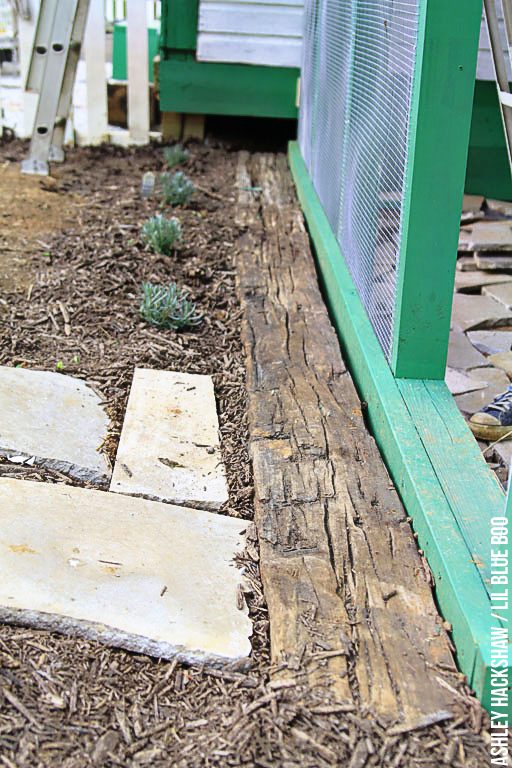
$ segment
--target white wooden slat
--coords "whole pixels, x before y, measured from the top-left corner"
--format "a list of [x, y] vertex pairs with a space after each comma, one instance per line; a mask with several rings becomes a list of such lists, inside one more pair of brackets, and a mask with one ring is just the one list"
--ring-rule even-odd
[[231, 63], [240, 63], [281, 67], [299, 67], [301, 63], [302, 40], [298, 38], [238, 35], [228, 35], [204, 33], [199, 33], [198, 37], [197, 58], [201, 61], [211, 61]]
[[222, 33], [232, 33], [292, 37], [302, 38], [303, 26], [303, 8], [293, 6], [268, 6], [259, 3], [252, 6], [240, 5], [225, 2], [203, 3], [200, 8], [199, 27], [199, 32]]
[[89, 10], [84, 39], [85, 56], [87, 121], [87, 133], [84, 139], [87, 144], [99, 144], [106, 139], [108, 134], [107, 123], [107, 89], [105, 73], [106, 45], [105, 17], [103, 0], [90, 0]]
[[[277, 6], [285, 6], [304, 7], [304, 0], [223, 0], [228, 5], [252, 6], [256, 4], [260, 5]], [[200, 0], [200, 5], [205, 6], [209, 4], [215, 4], [218, 0]]]
[[148, 41], [146, 19], [146, 3], [139, 0], [127, 0], [127, 63], [128, 85], [128, 126], [131, 142], [135, 144], [145, 144], [149, 142], [150, 115], [149, 108], [148, 53]]

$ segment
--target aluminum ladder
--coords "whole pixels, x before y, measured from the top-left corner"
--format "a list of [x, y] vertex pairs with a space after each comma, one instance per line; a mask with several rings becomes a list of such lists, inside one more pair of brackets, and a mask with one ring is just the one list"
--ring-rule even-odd
[[509, 162], [512, 174], [512, 95], [509, 83], [508, 72], [512, 70], [512, 0], [501, 0], [508, 58], [503, 45], [503, 40], [500, 29], [500, 19], [498, 15], [499, 0], [484, 0], [485, 17], [488, 31], [499, 101], [508, 153]]
[[41, 0], [40, 8], [25, 89], [39, 95], [29, 155], [21, 164], [22, 172], [28, 174], [49, 175], [49, 161], [60, 162], [64, 160], [63, 146], [66, 123], [71, 107], [73, 89], [89, 6], [89, 0]]

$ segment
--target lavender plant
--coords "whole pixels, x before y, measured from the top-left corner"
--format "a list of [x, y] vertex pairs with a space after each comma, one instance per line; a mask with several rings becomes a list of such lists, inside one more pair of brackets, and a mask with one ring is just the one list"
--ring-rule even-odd
[[170, 169], [183, 163], [187, 161], [189, 157], [189, 152], [183, 148], [182, 144], [177, 144], [165, 148], [164, 153], [164, 157]]
[[182, 171], [178, 171], [172, 175], [168, 173], [161, 174], [160, 179], [162, 193], [164, 201], [173, 206], [186, 204], [196, 189], [190, 179]]
[[202, 321], [202, 316], [198, 311], [195, 303], [189, 300], [186, 290], [178, 287], [176, 283], [172, 282], [167, 286], [144, 282], [142, 288], [142, 299], [140, 309], [141, 315], [147, 322], [160, 328], [169, 328], [177, 330], [188, 327], [197, 326]]
[[141, 230], [141, 237], [144, 243], [152, 248], [156, 252], [166, 255], [170, 255], [178, 243], [182, 238], [182, 232], [180, 223], [177, 218], [166, 219], [161, 215], [156, 215], [144, 223]]

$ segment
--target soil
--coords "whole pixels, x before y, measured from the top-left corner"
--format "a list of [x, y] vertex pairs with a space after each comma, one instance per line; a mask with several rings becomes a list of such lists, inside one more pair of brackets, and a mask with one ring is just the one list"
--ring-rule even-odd
[[[268, 619], [258, 571], [258, 552], [252, 525], [252, 479], [248, 454], [243, 359], [233, 257], [239, 231], [234, 223], [236, 152], [212, 140], [209, 146], [193, 145], [186, 170], [199, 188], [190, 204], [173, 212], [182, 222], [185, 243], [170, 257], [151, 254], [140, 241], [140, 225], [160, 208], [159, 197], [142, 201], [139, 192], [142, 173], [163, 170], [160, 147], [126, 150], [113, 147], [73, 150], [47, 190], [40, 180], [20, 178], [15, 165], [26, 149], [16, 142], [0, 149], [0, 164], [8, 161], [8, 183], [1, 179], [0, 210], [9, 214], [9, 226], [0, 230], [1, 243], [12, 247], [12, 224], [22, 221], [23, 264], [10, 265], [18, 252], [0, 248], [2, 271], [17, 274], [2, 291], [3, 313], [0, 317], [0, 364], [55, 370], [83, 378], [102, 392], [113, 423], [104, 451], [113, 462], [134, 366], [172, 369], [213, 375], [218, 402], [223, 450], [231, 496], [222, 513], [247, 519], [250, 541], [243, 562], [252, 590], [247, 597], [254, 624], [252, 670], [245, 674], [234, 668], [216, 672], [153, 659], [78, 639], [19, 627], [0, 626], [0, 761], [8, 767], [159, 766], [331, 766], [462, 766], [478, 768], [488, 764], [489, 719], [459, 676], [452, 681], [457, 703], [454, 719], [410, 732], [396, 732], [364, 710], [347, 709], [329, 700], [322, 689], [304, 689], [299, 669], [295, 683], [270, 682]], [[187, 288], [205, 316], [202, 325], [187, 332], [161, 331], [142, 322], [139, 312], [141, 282], [174, 280]], [[35, 467], [22, 467], [0, 460], [0, 473], [36, 481], [71, 483], [65, 476]], [[49, 206], [46, 217], [36, 223], [33, 209], [40, 204]]]

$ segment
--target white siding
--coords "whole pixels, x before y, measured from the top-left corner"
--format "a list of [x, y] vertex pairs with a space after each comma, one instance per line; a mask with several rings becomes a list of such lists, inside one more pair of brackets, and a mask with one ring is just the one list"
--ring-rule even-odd
[[299, 67], [301, 62], [303, 11], [303, 0], [200, 0], [197, 58], [202, 61], [255, 64], [275, 66]]
[[[274, 66], [289, 66], [300, 67], [301, 59], [303, 15], [304, 0], [200, 0], [197, 58], [202, 61], [255, 64]], [[483, 16], [480, 37], [477, 76], [479, 80], [494, 80], [494, 73], [486, 24]], [[502, 9], [498, 4], [498, 11], [504, 51], [507, 51]], [[512, 81], [512, 73], [509, 66], [509, 76]]]

